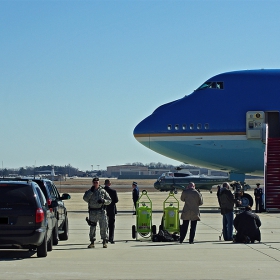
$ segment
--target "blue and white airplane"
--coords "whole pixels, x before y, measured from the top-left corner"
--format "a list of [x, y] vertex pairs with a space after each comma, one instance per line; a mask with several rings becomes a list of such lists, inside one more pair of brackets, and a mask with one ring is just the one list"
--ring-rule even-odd
[[184, 163], [207, 168], [229, 172], [230, 180], [244, 182], [245, 174], [258, 175], [264, 176], [264, 165], [267, 137], [275, 138], [280, 137], [279, 113], [280, 109], [280, 70], [262, 70], [248, 70], [228, 72], [217, 75], [209, 79], [205, 82], [192, 93], [182, 98], [160, 106], [149, 116], [140, 122], [134, 129], [134, 136], [141, 144], [158, 153]]

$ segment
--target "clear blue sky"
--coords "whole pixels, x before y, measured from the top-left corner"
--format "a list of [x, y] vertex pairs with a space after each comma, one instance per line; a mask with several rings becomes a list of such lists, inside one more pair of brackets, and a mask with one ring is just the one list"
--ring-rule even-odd
[[147, 149], [136, 141], [133, 136], [133, 128], [158, 106], [189, 94], [211, 76], [227, 71], [245, 69], [280, 68], [280, 40], [279, 36], [280, 24], [279, 16], [280, 8], [280, 1], [237, 1], [210, 1], [174, 1], [4, 1], [0, 1], [0, 105], [1, 128], [0, 160], [4, 167], [13, 168], [37, 165], [71, 165], [82, 170], [91, 170], [91, 165], [95, 168], [105, 169], [109, 165], [117, 165], [135, 162], [149, 163], [154, 162], [170, 163], [176, 165], [181, 163], [167, 158]]

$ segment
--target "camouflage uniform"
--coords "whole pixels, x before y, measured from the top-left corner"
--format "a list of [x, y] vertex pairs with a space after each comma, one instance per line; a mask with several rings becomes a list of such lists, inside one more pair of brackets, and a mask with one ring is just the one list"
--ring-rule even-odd
[[[107, 217], [105, 209], [105, 205], [109, 205], [111, 203], [111, 199], [109, 195], [103, 188], [99, 187], [98, 189], [94, 190], [92, 188], [86, 191], [83, 197], [84, 201], [88, 203], [89, 217], [90, 222], [94, 222], [92, 223], [95, 224], [90, 226], [89, 238], [92, 243], [96, 240], [96, 228], [97, 222], [99, 222], [100, 230], [100, 234], [103, 241], [108, 240], [108, 226]], [[97, 201], [101, 199], [105, 200], [103, 204], [97, 203], [99, 202]]]

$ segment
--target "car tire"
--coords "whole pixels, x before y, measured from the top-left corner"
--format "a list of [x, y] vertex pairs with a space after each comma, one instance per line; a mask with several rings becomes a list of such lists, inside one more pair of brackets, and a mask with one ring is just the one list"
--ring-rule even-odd
[[37, 257], [46, 257], [47, 255], [47, 241], [46, 234], [41, 245], [37, 246]]
[[52, 235], [53, 241], [53, 245], [57, 245], [59, 240], [58, 235], [58, 227], [57, 222], [54, 228], [53, 227]]
[[61, 234], [59, 234], [59, 240], [68, 240], [69, 234], [68, 218], [67, 215], [62, 229], [63, 231], [63, 233]]
[[52, 251], [53, 247], [53, 237], [52, 234], [48, 242], [47, 243], [47, 251]]

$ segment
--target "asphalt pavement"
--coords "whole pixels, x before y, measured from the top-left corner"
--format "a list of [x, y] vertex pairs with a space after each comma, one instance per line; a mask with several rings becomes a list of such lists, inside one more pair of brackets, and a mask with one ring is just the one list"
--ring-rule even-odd
[[[18, 251], [0, 250], [0, 279], [70, 279], [184, 279], [280, 279], [280, 213], [263, 213], [259, 214], [262, 224], [261, 229], [262, 239], [261, 243], [249, 244], [237, 244], [219, 239], [222, 228], [222, 217], [218, 211], [213, 212], [204, 210], [201, 214], [201, 220], [198, 224], [194, 244], [189, 244], [187, 238], [183, 244], [176, 242], [152, 242], [149, 237], [144, 238], [138, 234], [137, 240], [132, 238], [132, 226], [136, 224], [136, 216], [131, 214], [131, 193], [119, 195], [120, 201], [120, 211], [116, 218], [115, 244], [108, 244], [108, 248], [102, 248], [99, 231], [97, 227], [97, 239], [95, 248], [88, 249], [89, 240], [88, 236], [89, 228], [85, 220], [87, 215], [86, 206], [81, 200], [82, 194], [73, 195], [71, 200], [67, 202], [70, 229], [68, 241], [60, 241], [58, 245], [53, 247], [53, 251], [48, 253], [47, 258], [37, 258], [36, 253], [25, 251]], [[160, 208], [167, 193], [161, 196], [153, 198], [155, 207], [155, 211], [152, 216], [152, 223], [158, 228], [161, 222], [162, 215]], [[215, 207], [208, 201], [215, 199], [215, 194], [205, 194], [206, 206], [204, 207]]]

